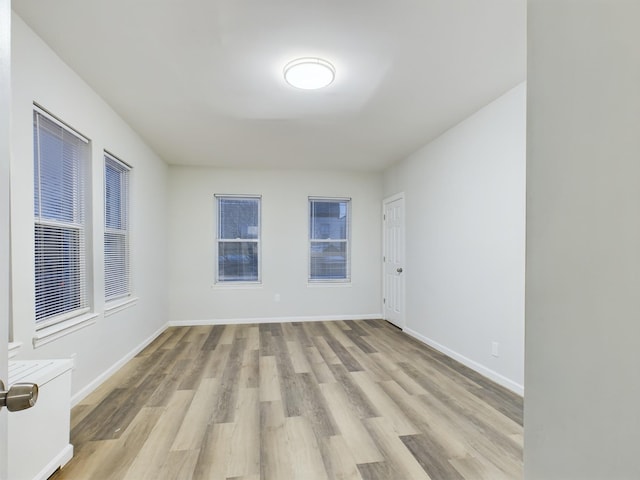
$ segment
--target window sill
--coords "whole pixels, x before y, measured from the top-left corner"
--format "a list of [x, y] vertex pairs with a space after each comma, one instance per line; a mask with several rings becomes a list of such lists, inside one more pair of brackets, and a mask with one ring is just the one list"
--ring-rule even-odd
[[8, 358], [13, 358], [17, 355], [19, 351], [22, 346], [22, 342], [9, 342], [8, 349]]
[[307, 287], [311, 288], [320, 287], [352, 287], [352, 284], [350, 280], [337, 280], [333, 281], [329, 280], [325, 281], [320, 280], [316, 281], [308, 281]]
[[32, 341], [34, 348], [37, 348], [91, 325], [95, 323], [98, 316], [96, 313], [87, 313], [82, 315], [65, 320], [42, 328], [36, 331]]
[[129, 297], [125, 299], [119, 299], [108, 302], [105, 306], [104, 313], [105, 318], [136, 305], [138, 301], [138, 297]]
[[264, 285], [260, 282], [229, 282], [227, 283], [216, 283], [211, 285], [211, 289], [262, 289]]

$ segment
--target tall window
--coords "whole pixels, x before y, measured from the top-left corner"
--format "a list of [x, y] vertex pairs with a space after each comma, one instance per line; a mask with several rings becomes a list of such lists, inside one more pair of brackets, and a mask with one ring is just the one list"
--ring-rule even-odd
[[85, 180], [86, 170], [90, 160], [90, 150], [88, 140], [68, 127], [39, 110], [34, 110], [34, 205], [35, 227], [35, 297], [36, 323], [42, 327], [88, 311], [86, 255], [86, 231]]
[[309, 198], [310, 222], [310, 256], [309, 281], [350, 281], [350, 199]]
[[234, 282], [260, 282], [260, 205], [261, 199], [257, 196], [228, 196], [216, 195], [217, 209], [217, 273], [216, 280], [221, 283]]
[[129, 238], [129, 181], [130, 167], [109, 154], [105, 152], [105, 175], [104, 179], [105, 189], [105, 225], [104, 236], [105, 300], [109, 301], [128, 296], [131, 292], [130, 281]]

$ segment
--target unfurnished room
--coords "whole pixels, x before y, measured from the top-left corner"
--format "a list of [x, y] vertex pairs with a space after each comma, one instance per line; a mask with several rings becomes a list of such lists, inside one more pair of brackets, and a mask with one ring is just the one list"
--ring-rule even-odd
[[634, 0], [476, 0], [322, 1], [190, 0], [174, 1], [0, 0], [0, 458], [0, 479], [17, 480], [520, 480], [639, 480], [640, 299], [640, 3]]

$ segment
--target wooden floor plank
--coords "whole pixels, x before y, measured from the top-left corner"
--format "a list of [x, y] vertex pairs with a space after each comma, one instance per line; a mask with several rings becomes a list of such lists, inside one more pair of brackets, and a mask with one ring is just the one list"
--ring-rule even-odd
[[320, 336], [312, 336], [312, 341], [314, 345], [327, 365], [335, 365], [337, 364], [342, 365], [341, 361], [337, 354], [331, 348], [324, 337]]
[[285, 422], [284, 409], [281, 401], [275, 401], [271, 402], [261, 402], [260, 413], [261, 475], [262, 480], [294, 479], [293, 465], [289, 458], [290, 454], [288, 444], [288, 440], [285, 429]]
[[124, 434], [116, 441], [109, 442], [109, 448], [104, 451], [101, 448], [102, 459], [96, 467], [88, 478], [93, 478], [106, 480], [111, 479], [115, 480], [123, 478], [155, 427], [162, 417], [166, 409], [160, 408], [143, 408], [138, 414], [128, 427]]
[[[233, 344], [236, 338], [241, 338], [240, 333], [244, 327], [244, 325], [227, 325], [220, 339], [220, 344]], [[246, 345], [246, 338], [245, 343]]]
[[239, 392], [239, 400], [236, 415], [236, 421], [232, 425], [231, 432], [228, 444], [229, 452], [225, 459], [226, 467], [225, 476], [230, 477], [239, 477], [255, 475], [260, 473], [260, 422], [259, 393], [257, 388], [242, 388]]
[[370, 401], [379, 412], [383, 412], [384, 417], [388, 420], [397, 435], [407, 435], [419, 433], [418, 429], [407, 417], [400, 406], [396, 403], [386, 394], [379, 384], [373, 381], [367, 372], [356, 372], [352, 374], [357, 383]]
[[218, 393], [219, 383], [217, 379], [204, 379], [197, 391], [193, 394], [193, 398], [187, 408], [180, 426], [175, 436], [170, 449], [171, 451], [192, 450], [197, 450], [202, 443], [206, 430], [207, 426], [210, 422], [212, 413], [211, 406], [215, 401]]
[[364, 371], [364, 369], [350, 353], [345, 346], [333, 337], [330, 336], [325, 338], [325, 340], [329, 346], [334, 352], [344, 367], [351, 372]]
[[247, 480], [514, 480], [522, 479], [522, 399], [383, 321], [358, 321], [171, 327], [73, 409], [71, 423], [75, 457], [50, 480], [194, 479]]
[[312, 371], [306, 355], [304, 351], [304, 347], [297, 341], [287, 341], [286, 343], [295, 373], [309, 373]]
[[465, 480], [449, 461], [448, 455], [446, 451], [437, 440], [427, 433], [422, 433], [417, 435], [400, 436], [400, 438], [407, 448], [413, 455], [421, 466], [433, 480]]
[[315, 346], [311, 340], [309, 331], [306, 327], [309, 323], [296, 322], [290, 323], [294, 329], [295, 339], [301, 346], [305, 348], [309, 348]]
[[323, 439], [320, 446], [328, 477], [335, 480], [363, 480], [358, 470], [356, 461], [352, 455], [347, 442], [342, 436], [337, 435]]
[[[345, 331], [345, 335], [363, 352], [367, 354], [378, 352], [367, 340], [365, 335], [358, 334], [352, 330], [348, 330], [350, 331]], [[347, 349], [350, 350], [349, 346], [347, 346]]]
[[522, 478], [522, 476], [515, 476], [511, 474], [508, 474], [499, 469], [484, 459], [473, 456], [466, 456], [468, 457], [451, 459], [451, 463], [456, 469], [465, 479], [484, 480], [511, 480], [515, 478]]
[[428, 474], [406, 447], [397, 435], [396, 427], [385, 417], [365, 419], [364, 422], [374, 441], [383, 454], [385, 461], [391, 468], [397, 478], [416, 480], [432, 480]]
[[257, 325], [247, 325], [245, 329], [245, 333], [247, 340], [246, 348], [249, 350], [259, 350], [259, 329]]
[[127, 480], [153, 480], [158, 478], [176, 434], [182, 423], [183, 417], [193, 397], [193, 391], [179, 390], [174, 392], [167, 408], [174, 415], [164, 415], [156, 423], [123, 478]]
[[337, 427], [333, 416], [321, 392], [320, 387], [311, 373], [306, 373], [296, 374], [301, 385], [302, 399], [302, 416], [306, 418], [310, 423], [317, 437], [320, 438], [334, 436], [337, 432]]
[[349, 403], [358, 414], [359, 418], [367, 418], [376, 417], [381, 415], [371, 399], [356, 382], [356, 377], [351, 375], [343, 365], [331, 365], [330, 368], [336, 380], [341, 386]]
[[[191, 390], [196, 389], [204, 373], [204, 366], [209, 362], [211, 354], [210, 351], [205, 351], [193, 349], [194, 354], [194, 358], [190, 358], [189, 361], [188, 366], [182, 370], [182, 377], [178, 386], [178, 390]], [[190, 350], [189, 345], [183, 345], [185, 349]]]
[[157, 480], [175, 480], [192, 478], [197, 460], [199, 455], [199, 450], [182, 450], [180, 451], [170, 451], [167, 456], [162, 466], [158, 472]]
[[387, 369], [385, 365], [386, 360], [383, 355], [378, 353], [366, 354], [358, 348], [353, 348], [353, 347], [348, 350], [354, 357], [365, 369], [377, 383], [378, 382], [392, 379], [387, 372]]
[[203, 368], [203, 378], [221, 378], [225, 370], [225, 367], [228, 360], [231, 349], [231, 345], [224, 344], [220, 344], [212, 350], [209, 350], [210, 353], [207, 364]]
[[362, 479], [365, 480], [389, 480], [393, 479], [395, 474], [390, 465], [383, 461], [382, 462], [368, 463], [360, 464], [357, 466]]
[[172, 368], [145, 403], [145, 406], [150, 407], [159, 407], [166, 406], [170, 398], [167, 392], [172, 392], [179, 389], [184, 379], [184, 371], [188, 369], [192, 360], [188, 359], [181, 359], [176, 361], [173, 368]]
[[273, 335], [273, 329], [271, 333], [272, 346], [274, 350], [280, 385], [281, 396], [286, 417], [294, 417], [302, 415], [302, 402], [303, 394], [299, 376], [295, 371], [292, 360], [288, 352], [286, 341], [282, 335]]
[[326, 327], [326, 332], [331, 336], [329, 337], [338, 342], [343, 348], [353, 347], [355, 344], [347, 334], [343, 328], [343, 322], [327, 322], [324, 324]]
[[334, 382], [335, 379], [329, 367], [320, 353], [315, 346], [308, 346], [305, 351], [309, 364], [316, 379], [321, 384]]
[[71, 432], [76, 441], [82, 442], [88, 440], [104, 440], [118, 438], [137, 414], [165, 376], [154, 374], [149, 376], [148, 382], [141, 388], [134, 388], [129, 390], [124, 388], [114, 388], [94, 409], [91, 415], [87, 415]]
[[277, 368], [275, 356], [261, 356], [259, 359], [259, 383], [260, 401], [274, 401], [281, 400], [281, 395], [279, 375]]
[[355, 409], [350, 406], [346, 394], [338, 383], [321, 385], [321, 390], [334, 417], [340, 434], [345, 440], [349, 450], [354, 459], [356, 464], [365, 463], [371, 463], [383, 461], [384, 459], [364, 426], [358, 413]]
[[328, 478], [316, 436], [314, 432], [311, 424], [307, 418], [301, 416], [286, 418], [284, 427], [289, 453], [288, 462], [292, 463], [293, 479], [318, 480], [328, 480]]
[[469, 445], [466, 438], [447, 417], [446, 415], [441, 415], [437, 409], [431, 408], [427, 408], [420, 398], [409, 394], [395, 382], [385, 382], [380, 385], [384, 390], [402, 410], [407, 417], [414, 423], [420, 432], [427, 433], [436, 438], [439, 445], [446, 453], [447, 459], [465, 457], [474, 452], [473, 448]]
[[226, 460], [229, 453], [228, 449], [228, 445], [232, 430], [234, 424], [229, 423], [225, 424], [212, 424], [207, 426], [207, 430], [197, 459], [193, 474], [193, 480], [199, 480], [222, 479], [226, 478]]
[[[255, 349], [250, 349], [247, 347], [242, 360], [241, 369], [239, 377], [239, 384], [240, 388], [259, 388], [259, 350]], [[247, 346], [249, 341], [247, 339]]]
[[217, 325], [212, 327], [209, 334], [206, 339], [201, 348], [204, 350], [213, 350], [217, 347], [221, 337], [226, 327], [225, 325]]
[[[216, 396], [211, 417], [212, 423], [229, 423], [233, 421], [235, 414], [239, 384], [238, 380], [242, 365], [242, 361], [246, 344], [246, 339], [238, 338], [232, 339], [232, 347], [221, 378], [217, 396]], [[226, 331], [232, 331], [231, 328]]]

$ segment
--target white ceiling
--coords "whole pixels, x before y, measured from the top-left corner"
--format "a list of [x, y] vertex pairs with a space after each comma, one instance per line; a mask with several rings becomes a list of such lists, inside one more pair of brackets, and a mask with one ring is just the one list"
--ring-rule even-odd
[[[146, 140], [157, 153], [170, 164], [211, 165], [232, 167], [341, 168], [356, 170], [380, 170], [400, 160], [525, 79], [526, 73], [526, 0], [55, 0], [13, 0], [13, 9]], [[284, 82], [281, 69], [291, 59], [312, 55], [331, 61], [337, 70], [334, 84], [321, 91], [298, 91]]]

